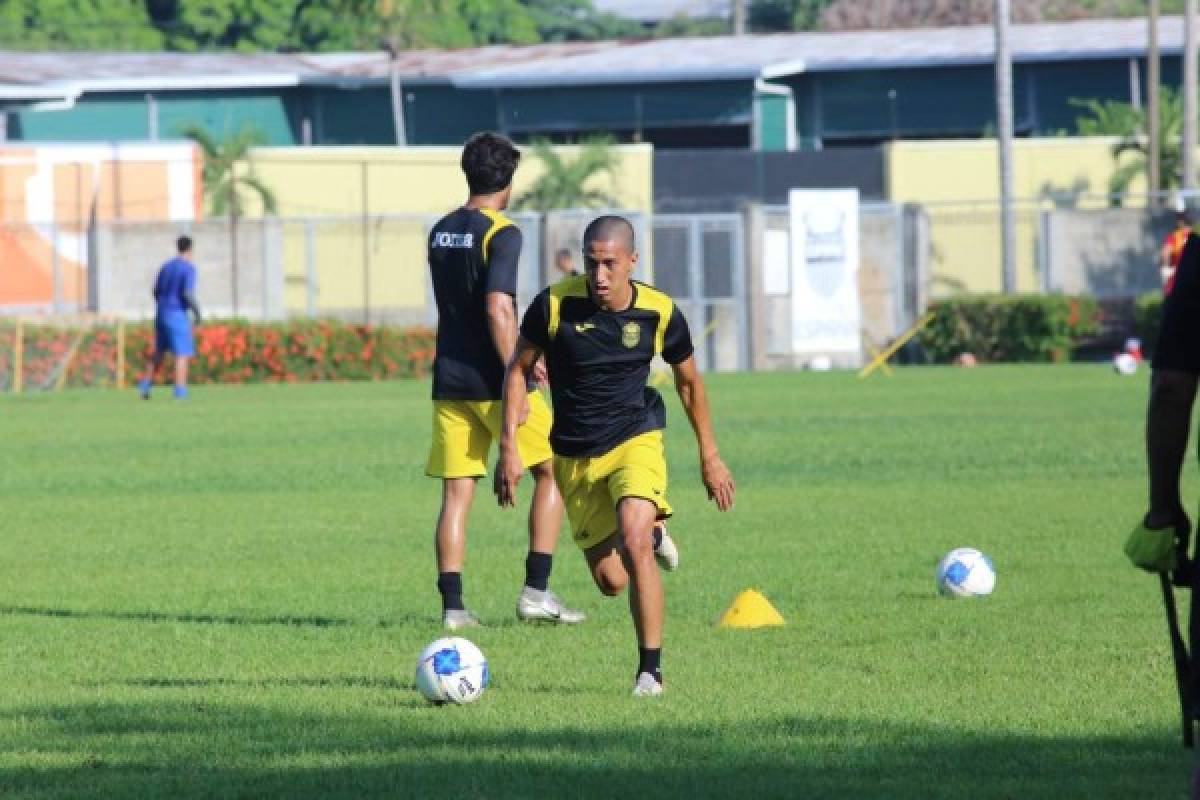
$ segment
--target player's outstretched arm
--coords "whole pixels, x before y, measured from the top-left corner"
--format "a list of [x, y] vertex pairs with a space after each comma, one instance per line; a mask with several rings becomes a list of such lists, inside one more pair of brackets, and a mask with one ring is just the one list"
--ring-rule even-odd
[[695, 365], [694, 357], [690, 356], [683, 361], [672, 366], [677, 391], [695, 434], [699, 448], [702, 480], [708, 491], [709, 496], [722, 512], [733, 507], [735, 487], [732, 475], [720, 457], [712, 430], [709, 406], [706, 391], [701, 376]]
[[540, 349], [522, 337], [518, 336], [513, 357], [508, 363], [504, 379], [502, 399], [503, 421], [499, 446], [499, 457], [494, 478], [494, 490], [500, 507], [515, 506], [516, 490], [524, 470], [517, 446], [517, 431], [528, 415], [528, 380], [540, 355]]

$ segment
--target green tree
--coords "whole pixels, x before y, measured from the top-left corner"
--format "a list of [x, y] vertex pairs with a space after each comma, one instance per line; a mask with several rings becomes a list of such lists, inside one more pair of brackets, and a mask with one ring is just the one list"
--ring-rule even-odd
[[202, 173], [204, 191], [209, 203], [210, 212], [214, 215], [228, 215], [230, 224], [232, 303], [233, 316], [237, 317], [239, 309], [238, 274], [238, 220], [245, 215], [247, 196], [255, 196], [265, 212], [271, 214], [275, 213], [277, 206], [275, 195], [256, 175], [250, 151], [252, 147], [264, 141], [261, 132], [247, 125], [228, 138], [219, 141], [200, 125], [188, 125], [180, 132], [196, 143], [202, 151], [204, 163]]
[[834, 0], [751, 0], [747, 8], [747, 25], [750, 30], [758, 32], [795, 31], [815, 30], [819, 28], [821, 13], [824, 9], [832, 4]]
[[147, 5], [156, 24], [162, 29], [168, 49], [182, 51], [233, 50], [244, 52], [271, 51], [286, 49], [293, 45], [293, 22], [301, 0], [148, 0]]
[[586, 139], [577, 158], [565, 161], [547, 140], [538, 140], [533, 143], [534, 157], [542, 164], [544, 171], [529, 190], [517, 198], [513, 204], [515, 209], [545, 211], [557, 209], [611, 207], [620, 203], [611, 195], [589, 186], [600, 175], [616, 175], [617, 159], [611, 136], [596, 136]]
[[54, 50], [159, 50], [163, 44], [161, 34], [152, 24], [144, 0], [0, 0], [0, 48], [27, 51]]
[[[1072, 104], [1085, 110], [1089, 114], [1076, 119], [1076, 128], [1081, 135], [1108, 135], [1121, 137], [1121, 141], [1114, 146], [1112, 152], [1117, 165], [1109, 181], [1109, 192], [1115, 195], [1125, 194], [1135, 178], [1147, 172], [1148, 142], [1145, 132], [1147, 118], [1143, 110], [1126, 103], [1091, 100], [1071, 100]], [[1160, 89], [1159, 108], [1160, 129], [1159, 134], [1160, 172], [1164, 184], [1159, 189], [1173, 189], [1182, 185], [1182, 155], [1181, 140], [1183, 117], [1183, 99], [1181, 93], [1164, 86]], [[1114, 204], [1119, 204], [1119, 198], [1114, 198]]]
[[612, 14], [598, 12], [590, 0], [520, 0], [536, 28], [539, 38], [544, 41], [589, 41], [645, 35], [640, 23], [618, 17]]

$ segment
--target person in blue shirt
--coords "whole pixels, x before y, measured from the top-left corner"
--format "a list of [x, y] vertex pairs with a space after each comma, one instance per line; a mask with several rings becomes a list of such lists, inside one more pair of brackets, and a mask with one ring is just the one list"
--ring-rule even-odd
[[195, 354], [191, 322], [188, 316], [189, 310], [198, 325], [201, 315], [195, 297], [196, 271], [192, 259], [193, 242], [189, 236], [181, 236], [176, 240], [177, 256], [165, 262], [159, 270], [153, 290], [156, 306], [155, 330], [156, 334], [155, 352], [144, 376], [138, 383], [138, 389], [143, 399], [149, 399], [154, 377], [168, 351], [175, 355], [175, 374], [174, 397], [180, 399], [187, 397], [188, 359]]

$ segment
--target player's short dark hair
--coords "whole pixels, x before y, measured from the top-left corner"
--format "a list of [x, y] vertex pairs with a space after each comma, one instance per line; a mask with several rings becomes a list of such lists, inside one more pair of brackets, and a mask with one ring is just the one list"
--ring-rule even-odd
[[572, 258], [572, 252], [569, 248], [563, 247], [557, 250], [555, 254], [557, 259], [568, 258]]
[[586, 252], [593, 241], [618, 241], [625, 245], [629, 253], [634, 253], [636, 246], [634, 228], [627, 218], [615, 215], [603, 215], [590, 222], [583, 234], [583, 247]]
[[176, 243], [177, 252], [182, 254], [183, 253], [191, 251], [193, 246], [193, 241], [188, 235], [182, 235], [177, 238]]
[[471, 194], [476, 195], [490, 194], [503, 190], [510, 185], [521, 156], [520, 151], [505, 137], [492, 132], [480, 132], [470, 137], [464, 146], [461, 157], [461, 167], [465, 175]]

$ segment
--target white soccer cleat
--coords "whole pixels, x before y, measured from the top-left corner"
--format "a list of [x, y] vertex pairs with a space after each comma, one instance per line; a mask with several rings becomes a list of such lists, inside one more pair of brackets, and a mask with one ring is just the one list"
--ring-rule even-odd
[[663, 686], [653, 675], [647, 672], [643, 672], [638, 675], [632, 694], [635, 697], [642, 697], [657, 696], [663, 694]]
[[659, 544], [654, 550], [655, 558], [661, 569], [668, 571], [675, 571], [679, 565], [679, 552], [673, 540], [667, 532], [665, 524], [657, 525], [661, 531], [661, 539]]
[[517, 601], [516, 612], [518, 619], [529, 622], [547, 622], [559, 624], [579, 624], [587, 618], [583, 612], [567, 608], [551, 590], [541, 591], [525, 586]]
[[452, 609], [443, 612], [442, 622], [445, 629], [451, 631], [456, 631], [468, 628], [481, 627], [482, 623], [478, 616], [469, 610], [459, 609]]

